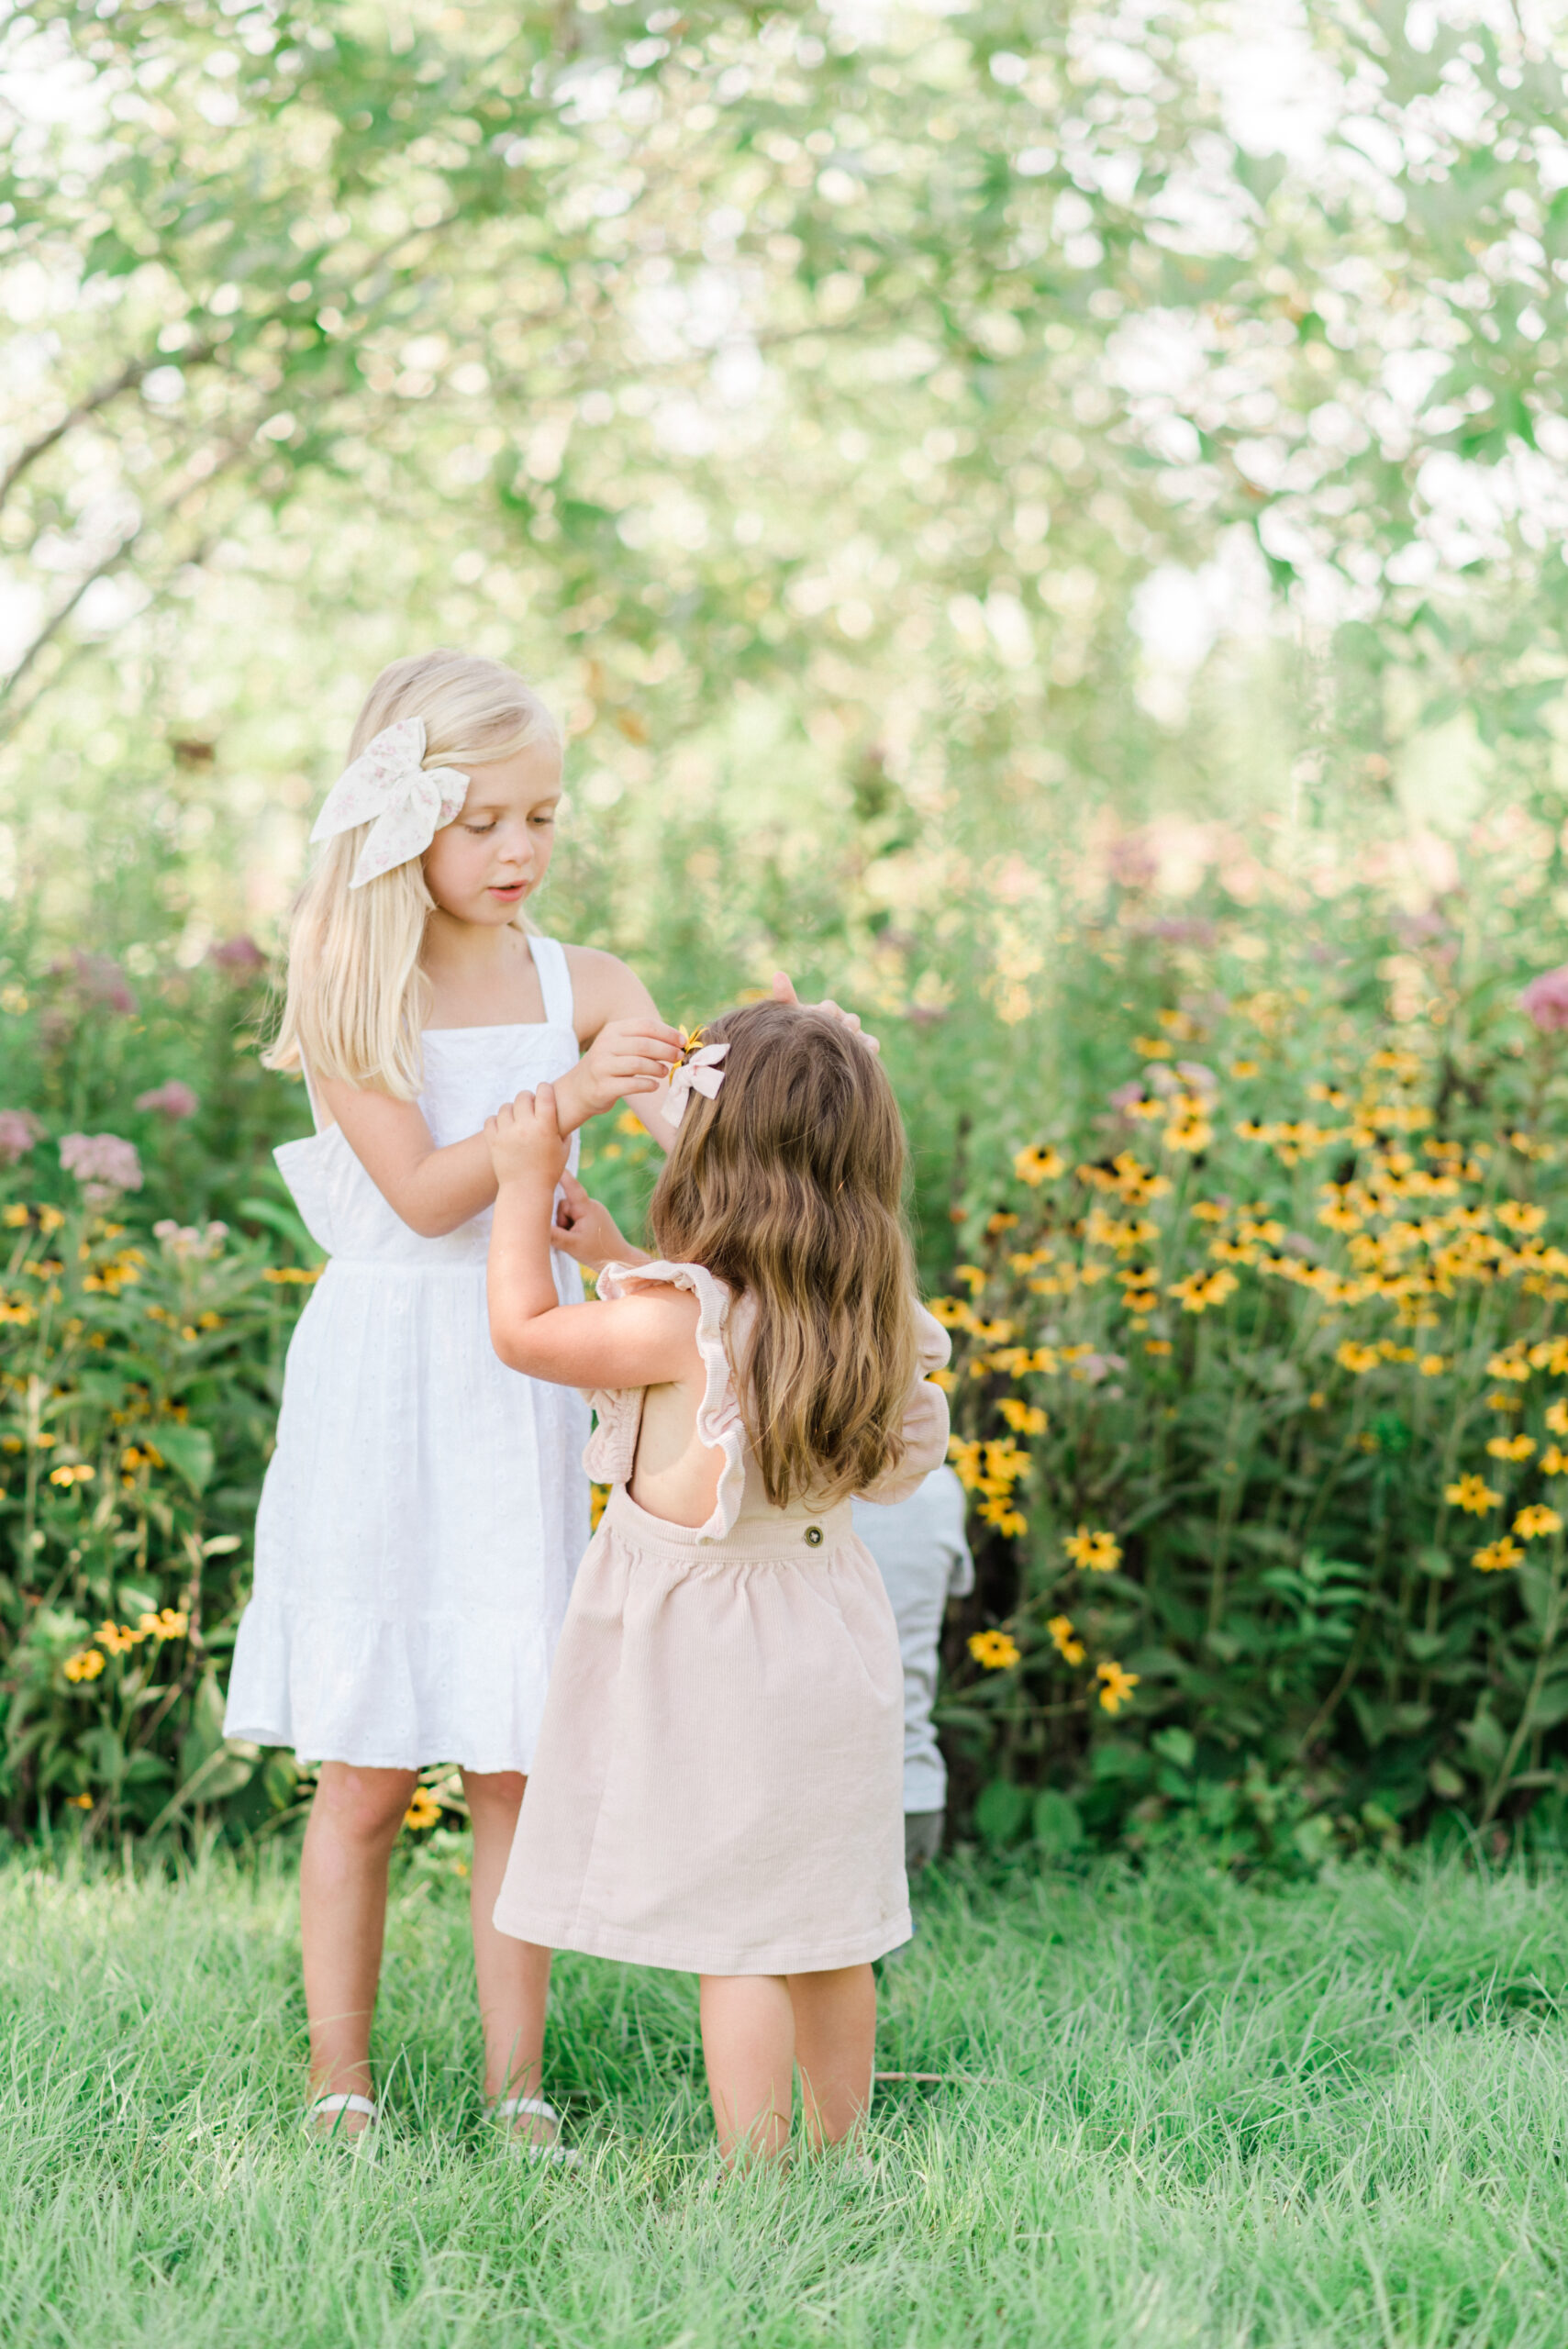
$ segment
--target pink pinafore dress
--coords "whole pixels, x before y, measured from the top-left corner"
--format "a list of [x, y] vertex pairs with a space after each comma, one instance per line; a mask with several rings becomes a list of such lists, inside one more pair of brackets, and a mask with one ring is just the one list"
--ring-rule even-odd
[[[532, 1943], [659, 1967], [720, 1975], [782, 1974], [849, 1966], [881, 1955], [909, 1937], [902, 1803], [903, 1675], [896, 1629], [877, 1567], [853, 1529], [850, 1502], [772, 1508], [747, 1445], [729, 1350], [744, 1353], [749, 1308], [732, 1305], [728, 1287], [701, 1265], [657, 1264], [602, 1272], [599, 1297], [615, 1299], [632, 1285], [667, 1281], [695, 1295], [706, 1387], [696, 1430], [725, 1456], [714, 1514], [700, 1529], [656, 1519], [630, 1498], [643, 1391], [598, 1391], [587, 1469], [614, 1490], [576, 1577], [512, 1854], [494, 1915], [499, 1929]], [[947, 1398], [928, 1376], [949, 1354], [946, 1334], [923, 1312], [920, 1373], [905, 1419], [906, 1454], [868, 1497], [903, 1498], [946, 1455]]]

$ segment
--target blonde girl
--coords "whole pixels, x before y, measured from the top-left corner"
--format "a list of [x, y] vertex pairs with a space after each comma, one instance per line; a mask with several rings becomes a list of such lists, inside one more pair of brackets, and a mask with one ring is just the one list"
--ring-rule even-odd
[[[301, 1862], [301, 1919], [315, 2126], [354, 2137], [374, 2121], [369, 2040], [383, 1946], [389, 1854], [424, 1765], [460, 1764], [473, 1833], [472, 1915], [488, 2098], [511, 2129], [538, 2151], [553, 2144], [556, 2118], [538, 2094], [549, 1955], [497, 1931], [491, 1920], [542, 1712], [549, 1668], [587, 1528], [586, 1409], [576, 1395], [498, 1362], [486, 1330], [485, 1255], [496, 1183], [484, 1122], [516, 1093], [551, 1085], [562, 1135], [626, 1097], [641, 1104], [680, 1050], [639, 979], [614, 956], [539, 935], [525, 914], [548, 874], [562, 786], [562, 744], [547, 709], [518, 675], [494, 662], [443, 651], [393, 662], [373, 684], [313, 837], [324, 846], [294, 914], [283, 1022], [269, 1064], [304, 1074], [317, 1130], [275, 1153], [308, 1229], [330, 1259], [290, 1345], [278, 1435], [258, 1515], [254, 1591], [239, 1630], [228, 1695], [227, 1731], [321, 1764]], [[562, 1309], [581, 1301], [580, 1275], [546, 1245], [544, 1277]], [[562, 1141], [558, 1176], [575, 1161]]]
[[788, 2138], [796, 2069], [810, 2142], [854, 2140], [871, 2104], [875, 2007], [872, 1961], [909, 1935], [902, 1815], [903, 1679], [897, 1634], [876, 1566], [852, 1528], [851, 1497], [903, 1497], [945, 1456], [948, 1410], [929, 1374], [947, 1358], [947, 1338], [917, 1304], [901, 1208], [906, 1146], [890, 1085], [867, 1045], [823, 1012], [775, 1002], [734, 1010], [712, 1025], [673, 1074], [665, 1101], [678, 1129], [649, 1214], [659, 1261], [628, 1249], [602, 1210], [582, 1210], [566, 1240], [588, 1262], [613, 1249], [591, 1307], [563, 1311], [551, 1268], [552, 1202], [568, 1154], [557, 1094], [545, 1085], [499, 1112], [488, 1128], [499, 1188], [490, 1243], [490, 1318], [499, 1356], [532, 1378], [590, 1390], [598, 1419], [588, 1461], [613, 1491], [571, 1598], [529, 1784], [494, 1920], [523, 1946], [561, 1947], [698, 1974], [708, 2084], [724, 2158], [776, 2157]]

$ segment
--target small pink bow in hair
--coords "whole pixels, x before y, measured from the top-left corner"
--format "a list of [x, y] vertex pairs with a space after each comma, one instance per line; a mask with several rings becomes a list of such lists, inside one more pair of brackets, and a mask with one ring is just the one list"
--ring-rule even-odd
[[387, 871], [416, 859], [428, 848], [437, 830], [454, 820], [463, 805], [471, 779], [466, 773], [449, 766], [424, 767], [427, 736], [423, 718], [400, 720], [379, 732], [334, 785], [309, 836], [317, 843], [365, 823], [371, 828], [361, 848], [349, 885], [355, 890]]
[[688, 1056], [671, 1069], [665, 1113], [671, 1125], [678, 1128], [684, 1117], [692, 1092], [695, 1090], [710, 1100], [717, 1097], [726, 1074], [718, 1065], [728, 1051], [728, 1041], [691, 1051], [688, 1045]]

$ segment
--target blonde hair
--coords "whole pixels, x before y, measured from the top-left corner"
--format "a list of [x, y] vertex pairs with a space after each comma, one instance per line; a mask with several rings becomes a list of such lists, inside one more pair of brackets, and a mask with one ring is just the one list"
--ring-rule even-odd
[[[289, 932], [286, 995], [276, 1038], [261, 1059], [272, 1069], [308, 1068], [310, 1074], [413, 1099], [422, 1084], [421, 1029], [428, 1008], [428, 985], [419, 962], [427, 919], [434, 907], [419, 859], [413, 859], [351, 890], [349, 884], [369, 826], [360, 826], [326, 842], [295, 902]], [[374, 680], [353, 729], [346, 763], [355, 761], [382, 729], [405, 718], [422, 718], [426, 727], [425, 765], [467, 766], [503, 760], [535, 743], [561, 740], [549, 709], [518, 674], [497, 662], [442, 649], [393, 662]]]
[[746, 1431], [770, 1503], [783, 1507], [796, 1494], [822, 1506], [864, 1488], [903, 1455], [902, 1423], [919, 1364], [914, 1268], [902, 1206], [906, 1158], [903, 1126], [890, 1084], [876, 1056], [834, 1018], [811, 1008], [766, 1002], [731, 1011], [703, 1029], [704, 1043], [728, 1042], [723, 1086], [712, 1102], [693, 1095], [649, 1207], [657, 1252], [668, 1261], [701, 1263], [751, 1301], [756, 1313], [746, 1362], [734, 1364]]

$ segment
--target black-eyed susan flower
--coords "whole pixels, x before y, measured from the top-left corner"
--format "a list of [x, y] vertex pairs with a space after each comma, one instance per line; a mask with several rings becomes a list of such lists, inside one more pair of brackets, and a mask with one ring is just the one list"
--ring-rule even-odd
[[99, 1627], [95, 1636], [99, 1646], [111, 1655], [117, 1655], [129, 1652], [138, 1644], [138, 1636], [129, 1627], [118, 1624], [111, 1620], [106, 1620]]
[[1489, 1455], [1504, 1461], [1519, 1462], [1529, 1458], [1536, 1450], [1535, 1439], [1520, 1432], [1513, 1436], [1497, 1436], [1488, 1440], [1485, 1448]]
[[1070, 1618], [1062, 1613], [1051, 1619], [1047, 1627], [1052, 1644], [1066, 1664], [1074, 1666], [1084, 1662], [1086, 1652], [1084, 1645], [1073, 1634], [1073, 1627]]
[[1568, 1437], [1568, 1397], [1557, 1397], [1548, 1408], [1545, 1414], [1545, 1424], [1549, 1431], [1556, 1435]]
[[1554, 1443], [1542, 1454], [1540, 1464], [1541, 1472], [1545, 1476], [1553, 1477], [1568, 1475], [1568, 1453]]
[[1447, 1360], [1441, 1353], [1429, 1353], [1420, 1356], [1418, 1367], [1422, 1377], [1436, 1377], [1445, 1374], [1448, 1367]]
[[105, 1670], [105, 1657], [96, 1648], [87, 1648], [76, 1652], [65, 1659], [62, 1668], [67, 1680], [72, 1683], [89, 1682], [96, 1678]]
[[1065, 1162], [1061, 1152], [1048, 1145], [1033, 1144], [1018, 1152], [1013, 1159], [1014, 1173], [1018, 1178], [1032, 1187], [1057, 1178], [1065, 1171]]
[[1504, 1571], [1518, 1565], [1525, 1558], [1526, 1553], [1511, 1537], [1504, 1536], [1473, 1553], [1472, 1564], [1482, 1573]]
[[1336, 1351], [1336, 1362], [1353, 1375], [1362, 1375], [1378, 1367], [1382, 1358], [1378, 1347], [1348, 1340], [1341, 1342]]
[[404, 1816], [402, 1825], [417, 1831], [425, 1830], [436, 1824], [441, 1816], [441, 1807], [432, 1790], [421, 1785], [417, 1787], [413, 1798]]
[[1017, 1434], [1038, 1435], [1046, 1433], [1049, 1424], [1048, 1415], [1041, 1408], [1029, 1405], [1016, 1397], [1006, 1397], [1000, 1399], [996, 1408], [1008, 1427]]
[[1520, 1509], [1514, 1518], [1512, 1530], [1515, 1534], [1527, 1541], [1545, 1537], [1561, 1531], [1563, 1520], [1555, 1508], [1540, 1503], [1529, 1505]]
[[1081, 1523], [1073, 1533], [1063, 1538], [1063, 1549], [1073, 1564], [1087, 1571], [1104, 1573], [1114, 1572], [1121, 1561], [1121, 1548], [1113, 1533], [1106, 1530], [1092, 1530]]
[[996, 1630], [989, 1630], [972, 1634], [968, 1642], [969, 1652], [975, 1661], [987, 1670], [998, 1670], [1011, 1667], [1020, 1661], [1020, 1652], [1016, 1642], [1008, 1633]]
[[1444, 1488], [1444, 1497], [1449, 1504], [1465, 1512], [1481, 1515], [1498, 1505], [1502, 1498], [1501, 1493], [1492, 1487], [1479, 1475], [1472, 1473], [1463, 1475]]
[[1096, 1666], [1096, 1675], [1101, 1685], [1098, 1691], [1099, 1703], [1103, 1710], [1114, 1717], [1130, 1698], [1132, 1692], [1140, 1683], [1140, 1675], [1126, 1672], [1120, 1664], [1113, 1661], [1106, 1661]]

